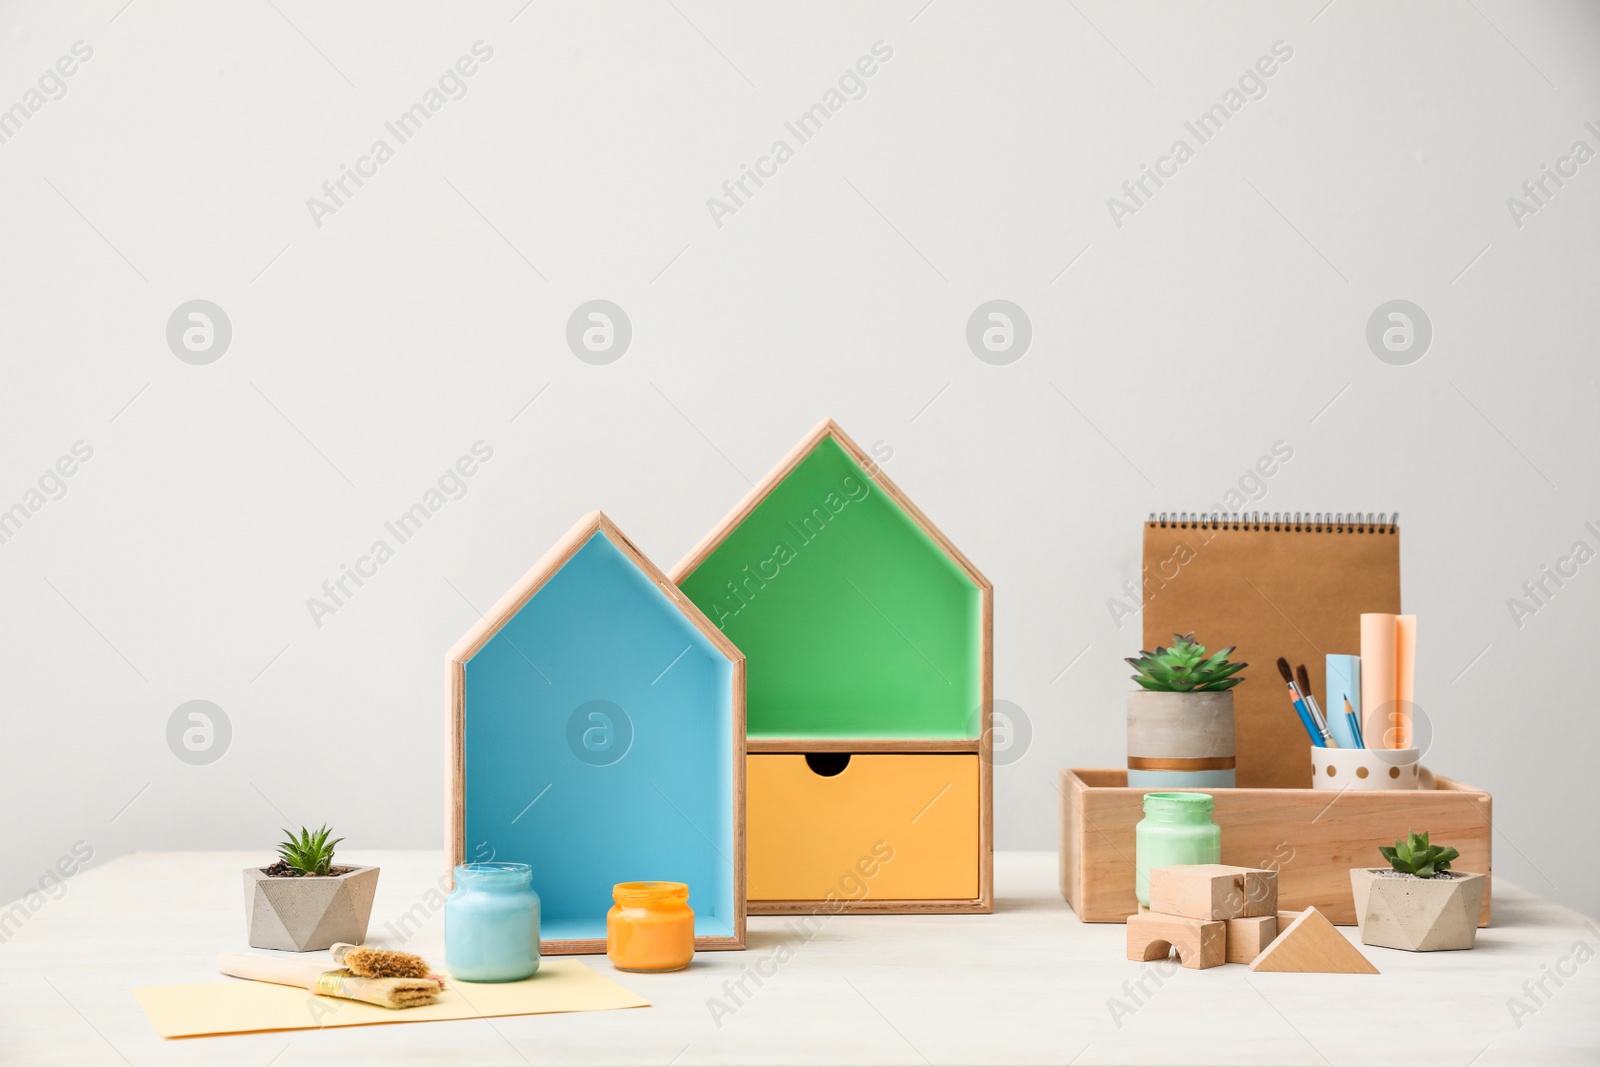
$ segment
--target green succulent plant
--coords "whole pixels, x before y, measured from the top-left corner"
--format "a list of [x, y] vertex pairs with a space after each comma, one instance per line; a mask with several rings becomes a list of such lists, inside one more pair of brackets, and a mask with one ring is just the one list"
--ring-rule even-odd
[[298, 837], [286, 829], [282, 831], [287, 839], [278, 846], [281, 862], [304, 875], [325, 876], [330, 873], [335, 846], [344, 838], [328, 840], [329, 829], [326, 825], [314, 833], [302, 827]]
[[1379, 851], [1397, 872], [1413, 875], [1420, 878], [1430, 878], [1448, 871], [1451, 862], [1459, 857], [1459, 851], [1452, 847], [1433, 846], [1429, 842], [1429, 834], [1425, 831], [1419, 834], [1411, 831], [1406, 838], [1398, 840], [1394, 846], [1380, 846]]
[[1208, 656], [1206, 646], [1196, 643], [1192, 632], [1186, 635], [1175, 634], [1171, 648], [1157, 647], [1153, 652], [1142, 650], [1138, 658], [1125, 659], [1136, 671], [1133, 680], [1146, 690], [1168, 692], [1224, 691], [1244, 680], [1236, 674], [1249, 665], [1245, 663], [1230, 663], [1227, 658], [1237, 646], [1230, 646]]

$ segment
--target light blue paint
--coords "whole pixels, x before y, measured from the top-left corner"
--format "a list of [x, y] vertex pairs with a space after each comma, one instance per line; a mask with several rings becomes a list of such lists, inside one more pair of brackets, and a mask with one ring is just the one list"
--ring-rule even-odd
[[[547, 940], [603, 938], [614, 883], [635, 880], [667, 880], [688, 883], [698, 936], [731, 936], [734, 930], [732, 665], [653, 582], [598, 530], [465, 665], [465, 848], [467, 861], [493, 860], [528, 863], [542, 906], [542, 936]], [[573, 745], [569, 745], [569, 719], [587, 704]], [[632, 739], [624, 755], [610, 764], [625, 737], [631, 723]]]
[[1235, 769], [1188, 771], [1161, 771], [1128, 769], [1128, 787], [1148, 789], [1200, 789], [1233, 788], [1237, 782]]
[[460, 981], [483, 982], [517, 981], [534, 976], [540, 965], [539, 899], [530, 884], [531, 870], [526, 864], [503, 862], [462, 864], [454, 867], [454, 887], [445, 904], [445, 963], [450, 976]]

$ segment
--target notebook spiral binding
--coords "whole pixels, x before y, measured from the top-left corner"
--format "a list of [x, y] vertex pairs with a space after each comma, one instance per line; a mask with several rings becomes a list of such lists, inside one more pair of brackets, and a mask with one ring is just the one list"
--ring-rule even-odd
[[1257, 530], [1375, 534], [1396, 534], [1398, 530], [1398, 513], [1315, 513], [1213, 512], [1207, 513], [1163, 512], [1149, 514], [1148, 524], [1175, 528]]

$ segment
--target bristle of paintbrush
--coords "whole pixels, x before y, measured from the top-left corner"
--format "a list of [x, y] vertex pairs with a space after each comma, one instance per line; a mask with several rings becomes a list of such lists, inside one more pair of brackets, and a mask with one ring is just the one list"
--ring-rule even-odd
[[1303, 663], [1296, 668], [1295, 676], [1303, 693], [1307, 694], [1311, 694], [1311, 689], [1307, 667]]
[[1285, 657], [1279, 657], [1277, 660], [1277, 667], [1280, 674], [1286, 683], [1293, 683], [1293, 678], [1289, 664]]
[[341, 944], [333, 946], [332, 955], [334, 960], [358, 976], [372, 978], [429, 978], [430, 968], [426, 961], [415, 955], [363, 946]]

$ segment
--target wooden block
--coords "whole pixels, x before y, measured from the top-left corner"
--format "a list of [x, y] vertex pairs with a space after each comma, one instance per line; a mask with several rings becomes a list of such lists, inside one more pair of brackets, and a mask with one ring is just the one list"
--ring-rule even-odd
[[1275, 916], [1277, 909], [1277, 877], [1274, 871], [1215, 864], [1196, 864], [1154, 868], [1150, 872], [1150, 907], [1152, 911], [1205, 920], [1222, 920], [1246, 917]]
[[1250, 964], [1275, 938], [1279, 927], [1276, 915], [1238, 918], [1226, 920], [1226, 960], [1230, 963]]
[[1378, 970], [1358, 949], [1341, 935], [1317, 908], [1309, 907], [1291, 923], [1249, 966], [1252, 971], [1313, 973], [1357, 973], [1378, 974]]
[[[1337, 794], [1323, 790], [1246, 788], [1243, 776], [1238, 788], [1214, 790], [1213, 820], [1223, 830], [1222, 863], [1277, 870], [1279, 907], [1294, 910], [1315, 904], [1335, 925], [1357, 924], [1349, 870], [1372, 855], [1373, 842], [1396, 840], [1417, 827], [1429, 827], [1435, 841], [1447, 841], [1462, 853], [1452, 866], [1463, 871], [1492, 872], [1493, 803], [1489, 793], [1441, 776], [1435, 789]], [[1128, 787], [1125, 769], [1061, 769], [1059, 778], [1061, 843], [1058, 872], [1062, 892], [1082, 922], [1121, 923], [1138, 908], [1135, 893], [1135, 828], [1143, 817], [1143, 797], [1151, 790]], [[1487, 879], [1478, 926], [1491, 924], [1493, 876]]]
[[1226, 930], [1223, 921], [1208, 921], [1150, 911], [1129, 916], [1127, 922], [1127, 948], [1129, 961], [1145, 961], [1163, 959], [1175, 948], [1183, 967], [1193, 969], [1214, 967], [1226, 963]]

